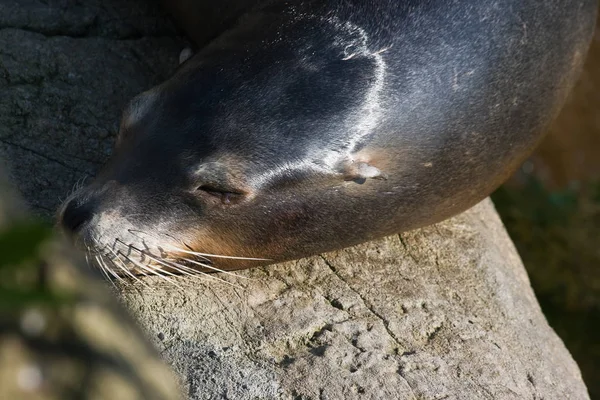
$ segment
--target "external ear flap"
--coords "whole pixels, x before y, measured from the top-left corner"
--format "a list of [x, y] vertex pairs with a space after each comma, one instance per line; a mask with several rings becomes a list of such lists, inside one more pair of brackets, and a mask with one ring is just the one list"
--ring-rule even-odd
[[179, 63], [180, 65], [184, 63], [194, 55], [193, 51], [190, 47], [186, 47], [180, 52], [179, 59]]
[[351, 160], [346, 160], [341, 165], [340, 171], [345, 179], [343, 180], [354, 181], [360, 184], [364, 183], [368, 179], [382, 179], [384, 180], [388, 178], [387, 174], [370, 164], [366, 162]]

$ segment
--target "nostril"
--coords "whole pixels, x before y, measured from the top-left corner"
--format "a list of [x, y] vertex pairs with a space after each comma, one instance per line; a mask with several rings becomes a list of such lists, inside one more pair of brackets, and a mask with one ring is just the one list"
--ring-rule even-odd
[[88, 202], [81, 203], [76, 199], [72, 199], [66, 206], [62, 214], [61, 223], [64, 228], [72, 233], [77, 233], [86, 222], [90, 220], [93, 214], [92, 205]]

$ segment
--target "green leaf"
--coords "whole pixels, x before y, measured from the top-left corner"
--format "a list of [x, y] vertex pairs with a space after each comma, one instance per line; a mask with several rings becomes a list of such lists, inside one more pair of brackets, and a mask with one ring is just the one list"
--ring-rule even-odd
[[74, 301], [74, 298], [63, 293], [59, 294], [50, 292], [46, 290], [28, 290], [8, 289], [4, 289], [0, 290], [0, 310], [14, 310], [28, 306], [41, 305], [49, 307], [54, 307], [70, 303]]
[[48, 239], [52, 234], [52, 229], [48, 226], [36, 221], [21, 221], [0, 232], [0, 268], [11, 266], [17, 266], [29, 260], [36, 260], [39, 255], [39, 249], [42, 243]]

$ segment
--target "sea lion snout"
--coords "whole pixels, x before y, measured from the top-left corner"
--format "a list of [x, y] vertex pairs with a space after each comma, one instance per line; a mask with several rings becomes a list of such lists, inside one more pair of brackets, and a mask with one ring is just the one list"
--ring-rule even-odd
[[118, 209], [119, 204], [121, 204], [126, 195], [122, 187], [112, 180], [103, 184], [95, 183], [89, 186], [79, 189], [68, 198], [58, 212], [57, 219], [57, 225], [66, 233], [70, 236], [82, 239], [89, 239], [97, 229], [98, 222], [101, 216], [112, 209]]
[[114, 276], [112, 271], [104, 267], [104, 263], [111, 263], [120, 275], [131, 276], [133, 272], [141, 274], [151, 272], [153, 268], [169, 267], [167, 249], [169, 253], [182, 244], [174, 242], [170, 236], [162, 233], [171, 231], [170, 226], [161, 223], [158, 218], [146, 218], [143, 212], [132, 212], [144, 208], [144, 193], [135, 193], [128, 187], [115, 181], [104, 182], [100, 180], [85, 188], [80, 189], [69, 198], [58, 212], [57, 225], [66, 234], [73, 239], [75, 245], [85, 251], [87, 256], [97, 261], [104, 272]]
[[73, 198], [63, 207], [59, 214], [58, 221], [59, 225], [64, 228], [65, 231], [72, 235], [77, 235], [90, 221], [94, 215], [97, 201], [82, 201], [78, 198]]

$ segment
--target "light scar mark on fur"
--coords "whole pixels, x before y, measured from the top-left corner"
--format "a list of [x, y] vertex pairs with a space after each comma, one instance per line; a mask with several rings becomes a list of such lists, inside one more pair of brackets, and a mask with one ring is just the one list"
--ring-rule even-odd
[[[382, 54], [391, 48], [391, 46], [386, 47], [373, 52], [369, 49], [370, 38], [366, 31], [361, 27], [349, 22], [345, 22], [340, 27], [350, 35], [358, 35], [358, 38], [346, 46], [346, 50], [351, 47], [355, 48], [353, 54], [345, 54], [344, 61], [358, 56], [372, 59], [375, 63], [375, 71], [372, 84], [368, 90], [365, 96], [362, 109], [363, 113], [355, 127], [356, 133], [347, 151], [352, 152], [360, 140], [372, 132], [379, 122], [382, 112], [380, 93], [383, 89], [387, 72], [387, 65]], [[333, 22], [338, 24], [340, 22]]]
[[262, 173], [252, 177], [252, 186], [261, 187], [272, 181], [276, 178], [285, 176], [287, 174], [291, 174], [295, 171], [304, 171], [309, 170], [314, 171], [329, 172], [329, 170], [321, 167], [307, 160], [306, 161], [288, 162], [281, 164]]
[[[346, 61], [360, 57], [368, 58], [373, 60], [375, 64], [375, 69], [372, 83], [365, 95], [362, 107], [358, 115], [360, 115], [359, 119], [351, 122], [351, 130], [355, 133], [342, 151], [329, 151], [323, 158], [324, 164], [330, 167], [334, 167], [340, 161], [340, 157], [346, 157], [351, 159], [354, 152], [357, 146], [364, 138], [372, 133], [379, 123], [383, 112], [383, 108], [381, 104], [381, 93], [384, 87], [387, 73], [387, 63], [382, 55], [391, 48], [391, 46], [385, 47], [373, 52], [369, 47], [370, 41], [369, 34], [361, 27], [348, 21], [342, 22], [334, 17], [328, 21], [348, 35], [356, 37], [345, 44], [343, 60]], [[348, 39], [340, 39], [337, 40], [343, 41]]]
[[372, 133], [379, 123], [384, 109], [381, 104], [381, 93], [384, 87], [387, 73], [387, 64], [383, 55], [391, 46], [386, 47], [373, 51], [369, 48], [370, 38], [367, 32], [361, 27], [348, 21], [342, 22], [336, 17], [330, 17], [324, 21], [331, 24], [343, 34], [334, 38], [334, 45], [345, 48], [342, 60], [347, 61], [359, 57], [372, 59], [376, 65], [372, 82], [367, 91], [360, 111], [355, 114], [359, 116], [358, 120], [354, 119], [348, 124], [353, 134], [349, 141], [341, 148], [319, 151], [322, 155], [319, 161], [321, 165], [308, 161], [288, 162], [257, 176], [253, 180], [253, 184], [259, 187], [267, 183], [276, 177], [298, 170], [311, 170], [317, 172], [328, 172], [335, 171], [341, 160], [352, 159], [352, 155], [360, 142], [366, 137]]

